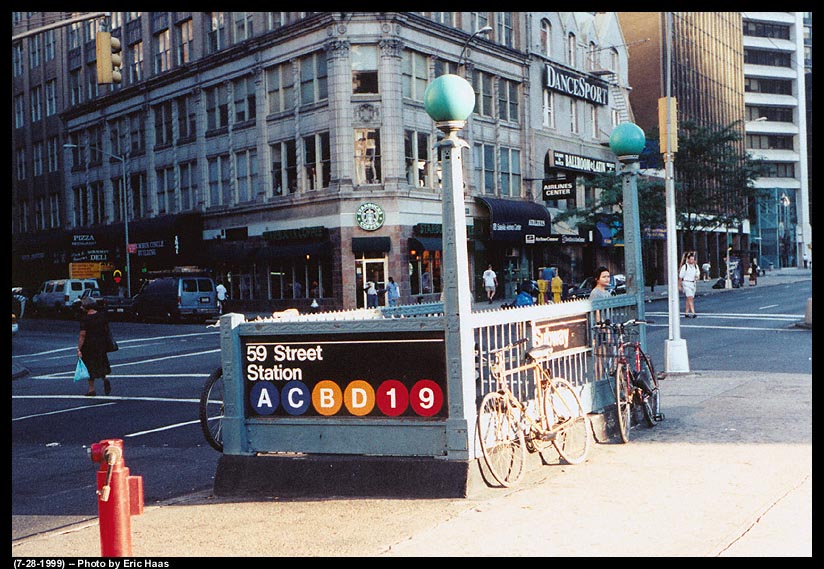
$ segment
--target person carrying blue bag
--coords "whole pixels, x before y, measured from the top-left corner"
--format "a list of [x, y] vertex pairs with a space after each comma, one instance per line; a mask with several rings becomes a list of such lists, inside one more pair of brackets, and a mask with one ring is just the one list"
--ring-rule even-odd
[[109, 395], [111, 391], [111, 385], [106, 376], [112, 373], [107, 353], [108, 347], [109, 327], [105, 312], [97, 311], [95, 298], [86, 296], [80, 303], [84, 313], [80, 321], [80, 331], [78, 341], [77, 355], [87, 367], [89, 374], [87, 396], [96, 396], [95, 379], [103, 379], [105, 395]]

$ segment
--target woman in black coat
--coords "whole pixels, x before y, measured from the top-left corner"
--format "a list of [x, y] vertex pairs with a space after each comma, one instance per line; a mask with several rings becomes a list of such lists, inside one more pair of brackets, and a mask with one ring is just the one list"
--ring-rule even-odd
[[107, 353], [108, 336], [109, 332], [106, 314], [96, 310], [96, 300], [91, 297], [85, 297], [81, 302], [81, 307], [84, 312], [80, 320], [80, 329], [77, 353], [78, 357], [82, 359], [88, 369], [90, 376], [86, 396], [96, 396], [95, 379], [103, 379], [104, 385], [104, 391], [107, 396], [111, 391], [111, 385], [106, 376], [111, 373], [111, 369]]

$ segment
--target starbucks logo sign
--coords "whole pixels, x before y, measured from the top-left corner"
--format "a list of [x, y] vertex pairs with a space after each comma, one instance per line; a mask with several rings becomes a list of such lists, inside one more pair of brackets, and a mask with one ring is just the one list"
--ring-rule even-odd
[[363, 204], [357, 209], [356, 218], [358, 226], [367, 231], [373, 231], [379, 229], [384, 224], [385, 214], [382, 208], [378, 205], [372, 202], [368, 202]]

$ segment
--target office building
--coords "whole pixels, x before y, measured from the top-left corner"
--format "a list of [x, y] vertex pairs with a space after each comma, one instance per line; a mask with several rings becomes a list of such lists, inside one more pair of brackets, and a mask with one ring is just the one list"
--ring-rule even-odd
[[[206, 270], [225, 281], [237, 309], [269, 311], [290, 307], [353, 308], [365, 305], [364, 282], [383, 284], [390, 276], [401, 285], [401, 302], [438, 300], [442, 287], [441, 238], [441, 173], [435, 144], [441, 134], [423, 108], [423, 94], [430, 81], [445, 72], [466, 76], [476, 91], [476, 106], [460, 136], [470, 144], [464, 160], [471, 279], [476, 297], [485, 297], [480, 277], [489, 262], [498, 270], [501, 295], [511, 299], [523, 278], [541, 278], [545, 267], [559, 267], [567, 283], [584, 277], [601, 262], [622, 270], [623, 254], [613, 228], [554, 222], [553, 215], [569, 206], [591, 204], [597, 195], [583, 183], [596, 174], [616, 168], [608, 142], [613, 125], [633, 119], [628, 103], [627, 50], [615, 13], [566, 12], [117, 12], [106, 18], [84, 19], [82, 13], [13, 13], [13, 18], [13, 235], [13, 278], [38, 280], [96, 267], [105, 281], [130, 256], [133, 285], [151, 274], [183, 267]], [[121, 84], [97, 84], [95, 35], [102, 28], [120, 41], [122, 51]], [[45, 26], [74, 19], [70, 24], [42, 31]]]

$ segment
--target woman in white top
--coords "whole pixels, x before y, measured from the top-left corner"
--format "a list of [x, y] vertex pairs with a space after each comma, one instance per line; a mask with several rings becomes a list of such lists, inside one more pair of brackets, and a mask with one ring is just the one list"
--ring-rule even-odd
[[696, 283], [700, 275], [700, 270], [696, 264], [695, 253], [691, 251], [684, 254], [679, 270], [679, 289], [682, 290], [685, 296], [685, 309], [684, 318], [696, 318], [694, 303], [694, 298], [696, 290]]

